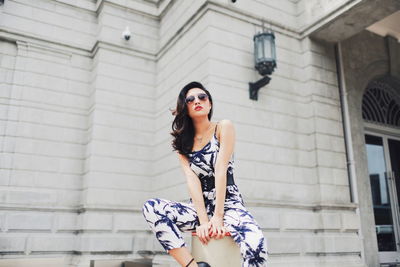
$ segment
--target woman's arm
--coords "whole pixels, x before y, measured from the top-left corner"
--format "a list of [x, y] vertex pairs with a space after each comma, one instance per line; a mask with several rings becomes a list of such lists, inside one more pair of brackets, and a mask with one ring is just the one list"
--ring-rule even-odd
[[189, 193], [192, 199], [192, 201], [196, 209], [199, 218], [200, 224], [207, 223], [208, 221], [208, 217], [206, 212], [205, 205], [202, 193], [201, 184], [199, 179], [195, 173], [192, 170], [189, 165], [188, 159], [184, 156], [178, 153], [179, 160], [180, 160], [183, 171], [186, 177]]
[[215, 176], [216, 198], [216, 202], [213, 219], [212, 220], [213, 228], [213, 232], [216, 234], [219, 239], [224, 232], [221, 229], [223, 226], [224, 206], [226, 194], [227, 173], [228, 165], [230, 159], [234, 150], [235, 140], [235, 130], [233, 124], [230, 120], [222, 120], [219, 122], [220, 130], [220, 147], [215, 167]]
[[190, 196], [194, 205], [199, 219], [200, 225], [196, 230], [197, 234], [201, 241], [205, 244], [210, 240], [208, 231], [210, 227], [208, 218], [202, 193], [202, 190], [200, 181], [196, 174], [191, 169], [187, 158], [184, 156], [178, 153], [178, 157], [180, 161], [182, 168], [186, 178]]

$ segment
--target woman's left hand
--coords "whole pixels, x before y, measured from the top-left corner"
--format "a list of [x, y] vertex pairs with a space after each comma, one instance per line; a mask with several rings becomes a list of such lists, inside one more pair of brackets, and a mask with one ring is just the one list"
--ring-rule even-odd
[[211, 225], [211, 237], [213, 237], [216, 239], [220, 239], [224, 237], [226, 232], [226, 228], [224, 226], [223, 221], [223, 217], [214, 215], [210, 220], [209, 222]]

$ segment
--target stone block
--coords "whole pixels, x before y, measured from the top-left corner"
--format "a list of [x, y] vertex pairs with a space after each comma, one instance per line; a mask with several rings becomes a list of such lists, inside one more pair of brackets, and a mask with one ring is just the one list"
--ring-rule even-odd
[[15, 154], [14, 157], [14, 166], [12, 166], [16, 169], [22, 169], [33, 170], [42, 171], [57, 172], [59, 169], [59, 164], [60, 160], [59, 158], [55, 158], [38, 155], [30, 154]]
[[35, 252], [43, 251], [46, 252], [60, 252], [71, 251], [75, 250], [75, 240], [76, 236], [72, 235], [32, 235], [28, 240], [28, 244], [30, 251]]
[[319, 179], [320, 183], [324, 184], [339, 185], [348, 185], [348, 175], [346, 169], [340, 168], [336, 168], [322, 167], [322, 166], [318, 168]]
[[77, 175], [81, 174], [83, 170], [83, 160], [78, 158], [77, 159], [69, 158], [60, 158], [59, 161], [59, 171], [62, 173], [71, 173]]
[[335, 252], [348, 252], [346, 253], [353, 252], [360, 252], [361, 250], [361, 241], [358, 235], [354, 234], [353, 235], [347, 236], [337, 236], [333, 237], [333, 241], [335, 246]]
[[[140, 57], [121, 53], [106, 49], [100, 48], [97, 52], [96, 57], [97, 55], [97, 62], [101, 62], [106, 64], [110, 64], [128, 69], [144, 71], [150, 73], [155, 73], [156, 69], [156, 64], [153, 60], [147, 59]], [[140, 30], [139, 28], [131, 28], [132, 36], [136, 35], [135, 31]], [[142, 29], [147, 28], [152, 30], [156, 29], [154, 27], [150, 27], [142, 24], [143, 27], [139, 27]], [[144, 36], [149, 37], [154, 37], [154, 35], [149, 32], [145, 32], [148, 34], [143, 34]], [[120, 20], [120, 18], [113, 17], [112, 19]], [[120, 27], [123, 29], [126, 27], [126, 24]], [[105, 16], [110, 17], [109, 14]], [[106, 17], [102, 17], [103, 20]]]
[[297, 150], [296, 160], [298, 160], [292, 165], [295, 165], [303, 167], [313, 167], [317, 165], [317, 156], [315, 152], [316, 151], [309, 151]]
[[129, 129], [133, 130], [152, 131], [153, 129], [153, 125], [150, 118], [145, 117], [141, 116], [142, 117], [136, 116], [133, 120], [131, 114], [111, 112], [108, 110], [97, 108], [95, 112], [96, 116], [94, 119], [93, 123], [98, 124], [106, 125], [110, 127], [115, 127]]
[[266, 229], [270, 230], [272, 229], [277, 230], [275, 229], [280, 229], [281, 223], [281, 221], [280, 216], [277, 216], [278, 210], [272, 209], [274, 210], [269, 210], [263, 207], [259, 207], [251, 206], [248, 205], [246, 206], [248, 210], [253, 216], [256, 220], [262, 229]]
[[[11, 170], [7, 169], [0, 169], [0, 186], [6, 186], [10, 184]], [[0, 159], [3, 160], [3, 157], [0, 156]]]
[[20, 266], [41, 267], [55, 267], [53, 266], [62, 267], [66, 267], [67, 263], [65, 259], [61, 257], [46, 257], [42, 258], [32, 257], [26, 257], [28, 258], [24, 258], [16, 259], [8, 258], [0, 260], [0, 267], [13, 267]]
[[[153, 233], [147, 232], [149, 233], [145, 233], [137, 234], [133, 237], [133, 251], [137, 252], [138, 251], [144, 250], [159, 251], [163, 251], [162, 247], [156, 238], [155, 238]], [[151, 228], [147, 228], [148, 231]]]
[[279, 147], [275, 147], [273, 151], [274, 151], [273, 156], [273, 162], [277, 164], [290, 165], [296, 165], [297, 161], [299, 160], [299, 156], [304, 152], [296, 150], [285, 148]]
[[148, 229], [148, 225], [143, 216], [141, 212], [136, 212], [138, 213], [128, 214], [118, 214], [114, 215], [114, 230], [118, 232], [131, 231]]
[[87, 96], [83, 95], [68, 94], [64, 94], [60, 100], [60, 105], [63, 106], [76, 109], [82, 109], [88, 106], [89, 106]]
[[316, 168], [308, 167], [304, 167], [298, 166], [300, 167], [294, 167], [293, 181], [294, 183], [303, 184], [314, 184], [318, 183], [318, 177]]
[[296, 121], [296, 125], [293, 127], [292, 125], [292, 130], [299, 134], [305, 134], [309, 135], [315, 132], [316, 127], [314, 121], [315, 120], [299, 118]]
[[[69, 68], [68, 73], [67, 71], [68, 76], [64, 78], [68, 78], [72, 80], [78, 84], [81, 83], [87, 84], [86, 85], [87, 87], [91, 80], [91, 76], [89, 71], [79, 68]], [[85, 92], [89, 89], [86, 87], [84, 92]], [[80, 84], [80, 86], [84, 86], [81, 84]], [[82, 91], [79, 93], [82, 94]]]
[[151, 163], [150, 161], [141, 160], [137, 159], [133, 159], [115, 158], [107, 156], [102, 156], [92, 155], [90, 159], [90, 169], [92, 170], [102, 172], [100, 171], [109, 172], [122, 173], [136, 175], [145, 175], [147, 171], [150, 167]]
[[292, 202], [296, 203], [300, 201], [303, 203], [314, 203], [318, 198], [318, 194], [314, 185], [306, 185], [298, 184], [282, 183], [264, 182], [251, 180], [253, 181], [251, 183], [247, 182], [245, 187], [240, 187], [243, 194], [245, 198], [249, 199], [249, 201], [266, 201], [270, 200], [275, 201], [280, 201], [285, 200], [285, 202]]
[[308, 230], [321, 229], [321, 221], [318, 214], [316, 213], [296, 212], [293, 212], [289, 213], [285, 213], [281, 214], [281, 227], [287, 230]]
[[55, 227], [56, 231], [74, 231], [79, 229], [78, 220], [78, 215], [74, 213], [62, 213], [56, 215], [56, 225]]
[[10, 253], [14, 252], [24, 252], [25, 248], [26, 237], [20, 235], [6, 234], [4, 234], [4, 233], [0, 235], [0, 251], [2, 252], [6, 252]]
[[148, 192], [130, 190], [102, 189], [98, 189], [92, 188], [87, 190], [86, 194], [86, 198], [84, 203], [88, 205], [104, 205], [112, 207], [129, 208], [136, 208], [141, 207], [144, 202], [148, 196]]
[[[104, 106], [106, 108], [114, 110], [116, 112], [120, 111], [131, 112], [146, 112], [151, 113], [154, 109], [154, 100], [145, 98], [138, 96], [133, 95], [121, 94], [112, 91], [101, 89], [96, 89], [96, 105], [100, 106]], [[136, 105], [132, 105], [133, 102]]]
[[350, 194], [348, 186], [333, 185], [329, 185], [321, 184], [320, 187], [321, 201], [324, 203], [337, 203], [335, 204], [344, 203], [349, 203], [350, 199]]
[[346, 231], [347, 230], [357, 230], [360, 228], [360, 224], [359, 219], [356, 213], [342, 213], [341, 216], [342, 229]]
[[92, 230], [107, 231], [111, 231], [112, 229], [113, 219], [111, 214], [92, 213], [86, 212], [84, 213], [79, 214], [78, 219], [81, 222], [80, 227], [83, 230]]
[[318, 160], [318, 164], [321, 166], [325, 167], [340, 168], [345, 168], [346, 166], [346, 155], [342, 152], [336, 152], [325, 150], [317, 150], [316, 152]]
[[35, 186], [41, 187], [60, 188], [58, 189], [68, 190], [72, 189], [73, 190], [79, 189], [81, 186], [81, 175], [77, 174], [51, 173], [42, 172], [40, 173], [35, 175], [34, 178], [34, 182]]
[[343, 131], [342, 126], [340, 123], [340, 122], [322, 118], [316, 117], [315, 118], [315, 122], [316, 132], [324, 134], [333, 135], [335, 135], [341, 137], [343, 136]]
[[9, 190], [7, 193], [8, 197], [7, 198], [7, 203], [20, 204], [32, 205], [39, 204], [43, 204], [52, 205], [56, 203], [56, 192], [50, 191], [33, 191], [35, 190], [30, 191], [26, 190], [22, 191], [13, 190]]
[[10, 178], [9, 185], [16, 186], [33, 187], [35, 184], [35, 173], [34, 171], [16, 170], [12, 170], [12, 172], [10, 172]]
[[6, 203], [7, 193], [6, 191], [0, 191], [0, 202], [2, 203]]
[[340, 168], [336, 169], [337, 168], [333, 169], [333, 175], [335, 180], [335, 184], [338, 185], [344, 186], [348, 187], [349, 185], [349, 180], [348, 173], [346, 168]]
[[298, 237], [292, 236], [294, 237], [285, 237], [265, 236], [267, 241], [267, 248], [269, 253], [272, 254], [285, 254], [300, 253], [303, 244], [302, 240]]
[[303, 249], [305, 253], [313, 253], [311, 254], [318, 253], [333, 253], [335, 252], [334, 243], [331, 237], [319, 236], [311, 235], [313, 236], [307, 236], [302, 239], [303, 245], [304, 243], [304, 247]]
[[81, 204], [81, 193], [82, 193], [81, 189], [76, 189], [78, 190], [58, 190], [57, 193], [57, 203], [59, 206], [71, 208], [71, 207], [74, 208]]
[[132, 159], [151, 160], [153, 157], [151, 147], [148, 147], [142, 144], [142, 145], [131, 144], [123, 143], [119, 141], [115, 140], [115, 141], [109, 140], [111, 141], [104, 141], [96, 140], [93, 141], [92, 154], [120, 158], [128, 159]]
[[315, 139], [317, 144], [317, 148], [338, 152], [344, 152], [345, 150], [343, 137], [333, 136], [324, 134], [316, 133], [315, 135]]
[[[248, 160], [268, 162], [272, 162], [274, 157], [274, 148], [270, 146], [245, 142], [242, 142], [239, 140], [236, 141], [235, 153], [236, 155], [240, 155], [240, 158], [245, 158]], [[259, 155], [263, 155], [264, 156], [260, 159]]]
[[337, 230], [341, 228], [341, 221], [340, 214], [334, 213], [328, 213], [322, 212], [324, 213], [320, 213], [319, 216], [320, 217], [322, 222], [321, 227], [321, 229], [325, 229], [328, 230], [332, 229]]
[[6, 226], [8, 230], [45, 230], [49, 231], [52, 229], [53, 221], [53, 215], [49, 213], [31, 212], [20, 212], [18, 213], [8, 213], [6, 218], [7, 222]]
[[124, 251], [127, 252], [132, 251], [133, 247], [133, 241], [132, 237], [126, 236], [126, 234], [122, 235], [109, 235], [97, 236], [94, 234], [92, 235], [84, 235], [80, 236], [77, 240], [78, 244], [78, 251], [83, 252], [96, 252], [109, 251], [120, 252]]
[[91, 175], [96, 178], [87, 180], [86, 186], [91, 187], [107, 188], [112, 189], [112, 188], [117, 189], [125, 189], [123, 190], [129, 189], [141, 191], [145, 191], [152, 187], [150, 185], [152, 177], [146, 176], [129, 174], [117, 173], [110, 173], [91, 171]]

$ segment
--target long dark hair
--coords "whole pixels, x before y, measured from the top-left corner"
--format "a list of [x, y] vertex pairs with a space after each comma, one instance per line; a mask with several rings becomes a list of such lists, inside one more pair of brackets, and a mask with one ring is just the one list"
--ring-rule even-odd
[[172, 125], [172, 130], [171, 134], [174, 138], [172, 142], [172, 146], [174, 151], [178, 151], [181, 155], [186, 155], [191, 152], [193, 147], [194, 141], [194, 128], [192, 120], [188, 114], [187, 105], [185, 101], [186, 95], [189, 90], [193, 88], [200, 88], [206, 93], [211, 104], [211, 108], [207, 119], [211, 120], [213, 108], [212, 98], [208, 90], [199, 82], [193, 81], [184, 86], [181, 90], [178, 96], [176, 109], [172, 111], [175, 116]]

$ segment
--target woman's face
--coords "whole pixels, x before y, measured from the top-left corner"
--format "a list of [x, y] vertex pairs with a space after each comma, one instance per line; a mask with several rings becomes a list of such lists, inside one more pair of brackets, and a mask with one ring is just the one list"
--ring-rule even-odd
[[200, 117], [204, 116], [208, 116], [209, 113], [212, 107], [212, 105], [210, 101], [206, 92], [199, 88], [192, 88], [187, 92], [186, 97], [186, 103], [188, 111], [188, 115], [192, 118]]

